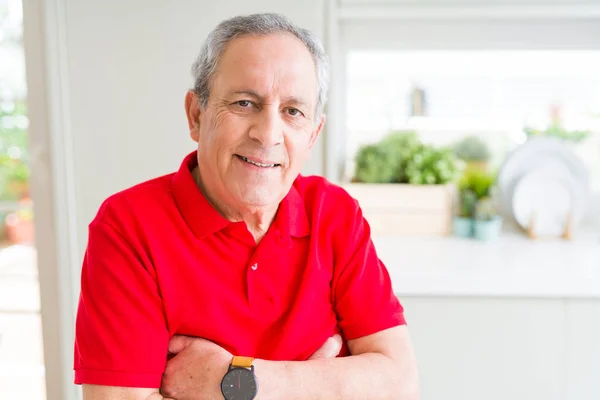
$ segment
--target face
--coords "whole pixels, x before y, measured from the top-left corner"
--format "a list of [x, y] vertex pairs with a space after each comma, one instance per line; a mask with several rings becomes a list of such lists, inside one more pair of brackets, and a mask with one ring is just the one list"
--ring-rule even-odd
[[186, 107], [191, 136], [198, 144], [198, 159], [203, 186], [221, 199], [245, 207], [266, 207], [278, 204], [287, 193], [308, 157], [318, 135], [324, 124], [324, 116], [316, 122], [317, 83], [315, 66], [312, 57], [301, 41], [291, 35], [280, 34], [260, 37], [244, 37], [236, 39], [229, 44], [223, 54], [210, 86], [210, 95], [207, 107], [203, 109], [199, 104], [196, 95], [190, 92], [186, 98]]

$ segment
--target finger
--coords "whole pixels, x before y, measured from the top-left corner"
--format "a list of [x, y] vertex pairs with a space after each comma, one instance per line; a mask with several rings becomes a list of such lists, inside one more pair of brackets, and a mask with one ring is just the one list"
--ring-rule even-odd
[[341, 336], [339, 334], [335, 334], [334, 336], [329, 339], [329, 343], [331, 344], [330, 351], [327, 355], [327, 357], [332, 358], [334, 358], [338, 356], [340, 352], [343, 345], [343, 341]]
[[336, 356], [339, 352], [341, 348], [341, 336], [337, 334], [325, 340], [327, 341], [308, 359], [315, 359], [332, 358]]
[[168, 347], [168, 354], [177, 354], [182, 351], [190, 345], [194, 340], [194, 338], [186, 336], [180, 335], [175, 335], [170, 339]]
[[327, 339], [323, 345], [309, 358], [309, 360], [331, 358], [335, 358], [339, 353], [341, 349], [342, 345], [342, 340], [340, 334], [335, 334], [335, 335]]

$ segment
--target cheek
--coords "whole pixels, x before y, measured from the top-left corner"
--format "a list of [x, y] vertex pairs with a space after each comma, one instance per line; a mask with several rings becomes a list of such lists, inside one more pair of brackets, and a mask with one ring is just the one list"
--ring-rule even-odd
[[298, 166], [298, 164], [302, 164], [308, 158], [309, 152], [309, 148], [310, 132], [294, 132], [289, 138], [286, 142], [286, 148], [290, 162], [291, 166]]
[[207, 125], [208, 129], [203, 133], [206, 140], [205, 144], [207, 148], [207, 152], [210, 152], [212, 157], [217, 157], [220, 164], [225, 159], [229, 159], [232, 151], [236, 148], [236, 144], [240, 141], [240, 135], [243, 131], [243, 127], [241, 123], [235, 116], [225, 112], [217, 111], [212, 117], [210, 121]]
[[218, 108], [212, 116], [211, 121], [212, 130], [216, 132], [224, 126], [231, 122], [232, 118], [225, 108]]

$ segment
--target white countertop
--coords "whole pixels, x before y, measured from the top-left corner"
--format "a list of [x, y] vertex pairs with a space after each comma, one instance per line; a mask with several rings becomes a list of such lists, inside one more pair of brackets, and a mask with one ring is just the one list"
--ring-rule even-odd
[[388, 268], [395, 292], [400, 296], [452, 296], [566, 298], [600, 298], [600, 229], [579, 232], [572, 241], [557, 239], [545, 239], [531, 240], [523, 234], [512, 231], [504, 232], [498, 240], [487, 242], [451, 237], [404, 237], [374, 236], [373, 240], [380, 258]]

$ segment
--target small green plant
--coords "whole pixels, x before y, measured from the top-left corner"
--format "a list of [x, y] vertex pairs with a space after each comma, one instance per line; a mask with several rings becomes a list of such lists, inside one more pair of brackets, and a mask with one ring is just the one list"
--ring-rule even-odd
[[391, 155], [392, 161], [391, 167], [394, 169], [394, 174], [393, 183], [406, 183], [409, 181], [406, 172], [408, 164], [413, 154], [420, 145], [417, 133], [413, 131], [393, 131], [384, 138], [379, 144], [383, 148]]
[[399, 183], [422, 184], [444, 184], [454, 181], [459, 175], [459, 166], [457, 158], [451, 149], [438, 148], [419, 142], [416, 132], [393, 132], [377, 143], [366, 145], [360, 148], [355, 159], [356, 165], [353, 181], [368, 183]]
[[465, 218], [475, 218], [477, 213], [477, 208], [480, 202], [490, 198], [492, 194], [492, 190], [495, 183], [495, 176], [488, 172], [476, 169], [468, 169], [463, 174], [458, 183], [458, 216]]
[[471, 190], [463, 190], [459, 192], [459, 203], [458, 216], [462, 218], [473, 218], [475, 211], [475, 207], [477, 203], [477, 197], [475, 193]]
[[415, 184], [445, 184], [453, 181], [458, 177], [459, 171], [456, 157], [450, 149], [442, 148], [436, 148], [430, 145], [420, 144], [411, 155], [406, 164], [405, 172], [408, 183]]
[[453, 148], [458, 158], [467, 162], [487, 162], [491, 156], [489, 147], [483, 140], [476, 136], [467, 136], [455, 144]]
[[397, 162], [392, 151], [378, 144], [372, 144], [361, 147], [355, 158], [356, 166], [354, 180], [365, 183], [389, 183], [393, 182], [396, 174], [397, 166]]
[[529, 137], [540, 137], [545, 136], [554, 137], [565, 140], [570, 141], [577, 143], [583, 141], [589, 136], [591, 132], [587, 130], [568, 130], [559, 123], [555, 122], [548, 127], [548, 128], [543, 130], [537, 129], [530, 127], [525, 127], [524, 130], [525, 134]]
[[495, 182], [496, 178], [494, 174], [480, 170], [466, 170], [459, 181], [459, 190], [470, 190], [474, 192], [478, 200], [491, 195], [491, 191]]
[[490, 197], [483, 197], [477, 201], [475, 208], [475, 214], [474, 216], [476, 220], [483, 221], [490, 221], [495, 219], [498, 215], [496, 207], [494, 203]]

